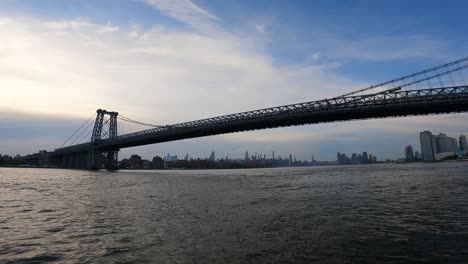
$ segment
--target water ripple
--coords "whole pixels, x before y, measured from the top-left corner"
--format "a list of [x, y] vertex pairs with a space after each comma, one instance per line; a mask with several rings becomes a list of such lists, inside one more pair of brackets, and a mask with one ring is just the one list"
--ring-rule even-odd
[[286, 263], [465, 263], [468, 258], [468, 180], [466, 174], [468, 163], [439, 163], [433, 164], [384, 165], [272, 169], [203, 171], [122, 171], [114, 173], [39, 169], [0, 169], [0, 263]]

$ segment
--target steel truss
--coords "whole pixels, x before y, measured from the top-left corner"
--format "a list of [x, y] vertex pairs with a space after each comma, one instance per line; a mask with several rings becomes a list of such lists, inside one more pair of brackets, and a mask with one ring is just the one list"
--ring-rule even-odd
[[170, 125], [155, 128], [119, 136], [101, 141], [97, 148], [102, 149], [129, 147], [211, 135], [278, 127], [350, 120], [399, 116], [433, 114], [468, 111], [468, 86], [459, 86], [455, 87], [449, 87], [403, 91], [394, 91], [355, 96], [341, 97], [281, 106], [256, 110]]

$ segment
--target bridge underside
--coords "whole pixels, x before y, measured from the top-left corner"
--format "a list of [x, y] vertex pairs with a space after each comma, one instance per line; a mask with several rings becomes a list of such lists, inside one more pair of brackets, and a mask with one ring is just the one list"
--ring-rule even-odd
[[87, 167], [88, 156], [88, 152], [72, 152], [68, 153], [65, 153], [61, 155], [53, 155], [49, 158], [49, 162], [51, 166], [52, 165], [62, 168], [77, 169], [86, 169]]
[[118, 170], [117, 161], [117, 154], [118, 150], [116, 151], [101, 152], [95, 149], [91, 156], [91, 151], [88, 150], [82, 151], [66, 152], [55, 152], [51, 153], [48, 159], [48, 165], [50, 165], [61, 168], [74, 169], [79, 169], [94, 170], [105, 169], [111, 171]]

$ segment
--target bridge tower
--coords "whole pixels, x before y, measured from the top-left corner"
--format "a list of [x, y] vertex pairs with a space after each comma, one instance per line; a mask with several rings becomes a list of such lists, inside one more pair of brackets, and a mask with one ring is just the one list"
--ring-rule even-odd
[[[112, 139], [117, 137], [117, 120], [118, 112], [114, 112], [98, 109], [94, 126], [91, 139], [91, 144], [90, 149], [88, 153], [88, 162], [87, 167], [91, 170], [98, 170], [102, 164], [102, 160], [101, 158], [103, 153], [96, 148], [97, 144], [103, 140], [102, 136], [103, 132], [103, 128], [108, 124], [108, 131], [104, 131], [108, 138], [105, 139]], [[118, 170], [118, 149], [108, 151], [105, 160], [105, 169], [110, 170]], [[105, 115], [110, 117], [106, 120]]]

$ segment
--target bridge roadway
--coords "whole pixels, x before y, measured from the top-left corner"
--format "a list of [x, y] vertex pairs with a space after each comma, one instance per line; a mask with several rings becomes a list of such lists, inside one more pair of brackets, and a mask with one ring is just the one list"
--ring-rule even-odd
[[[365, 95], [341, 97], [262, 109], [187, 122], [175, 124], [118, 136], [113, 139], [102, 140], [95, 143], [95, 148], [100, 151], [118, 150], [122, 148], [200, 137], [237, 132], [309, 124], [378, 118], [463, 112], [468, 111], [468, 86], [449, 87], [402, 91], [394, 91]], [[58, 155], [68, 153], [88, 151], [92, 143], [85, 143], [55, 150], [52, 154]]]

